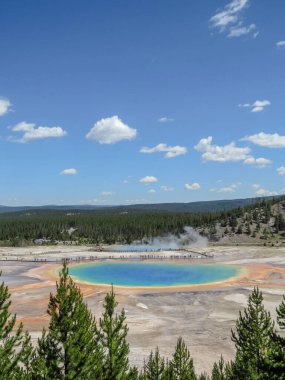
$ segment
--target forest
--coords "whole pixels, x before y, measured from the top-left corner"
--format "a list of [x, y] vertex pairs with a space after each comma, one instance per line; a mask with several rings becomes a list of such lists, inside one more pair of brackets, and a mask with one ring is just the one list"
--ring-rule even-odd
[[[264, 200], [260, 200], [256, 203], [234, 209], [210, 212], [202, 212], [184, 213], [157, 211], [146, 212], [134, 209], [127, 212], [116, 212], [112, 210], [83, 211], [79, 210], [60, 211], [52, 210], [33, 210], [15, 213], [1, 214], [0, 219], [0, 243], [5, 246], [20, 246], [33, 244], [38, 239], [44, 239], [45, 244], [55, 244], [60, 242], [82, 244], [110, 244], [119, 243], [128, 244], [134, 241], [142, 241], [147, 240], [170, 233], [177, 235], [183, 232], [185, 226], [192, 226], [211, 239], [214, 235], [217, 222], [225, 228], [225, 232], [230, 231], [239, 233], [238, 218], [248, 215], [242, 224], [255, 222], [259, 228], [261, 222], [268, 222], [272, 214], [272, 206], [276, 204], [281, 205], [283, 209], [285, 197], [281, 197]], [[283, 215], [280, 211], [277, 215], [278, 225], [276, 229], [283, 229], [285, 224]]]
[[[128, 328], [124, 310], [119, 311], [113, 287], [106, 296], [102, 316], [98, 318], [93, 316], [84, 300], [80, 290], [70, 277], [67, 266], [64, 262], [54, 294], [50, 294], [47, 311], [50, 318], [48, 328], [43, 330], [36, 346], [32, 346], [30, 335], [9, 311], [11, 302], [8, 288], [3, 282], [0, 286], [0, 380], [147, 380], [265, 380], [285, 379], [285, 337], [278, 333], [270, 313], [264, 308], [262, 292], [256, 287], [249, 296], [247, 306], [239, 315], [231, 336], [236, 348], [235, 358], [230, 362], [226, 363], [221, 355], [219, 362], [214, 363], [211, 374], [197, 374], [191, 354], [182, 337], [178, 339], [173, 355], [169, 358], [164, 358], [157, 349], [149, 354], [141, 368], [131, 366], [129, 360], [130, 347], [127, 340]], [[277, 324], [281, 332], [285, 329], [285, 296], [277, 309]]]

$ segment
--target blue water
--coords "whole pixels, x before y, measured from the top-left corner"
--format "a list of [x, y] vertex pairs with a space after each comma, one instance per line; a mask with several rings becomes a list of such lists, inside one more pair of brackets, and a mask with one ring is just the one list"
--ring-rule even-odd
[[101, 263], [83, 264], [74, 266], [70, 268], [70, 274], [79, 280], [99, 284], [112, 284], [120, 286], [141, 287], [191, 285], [196, 284], [205, 284], [225, 280], [238, 275], [242, 268], [233, 266], [213, 264], [185, 264], [138, 262], [121, 262], [117, 263], [111, 262], [103, 262]]

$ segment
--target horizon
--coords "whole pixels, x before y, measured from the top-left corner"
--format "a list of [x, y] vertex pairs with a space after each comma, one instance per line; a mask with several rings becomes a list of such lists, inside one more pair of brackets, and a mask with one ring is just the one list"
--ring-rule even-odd
[[123, 3], [86, 0], [80, 3], [65, 0], [53, 6], [50, 2], [30, 1], [28, 5], [18, 0], [11, 2], [4, 0], [0, 17], [2, 29], [0, 72], [0, 204], [12, 207], [47, 205], [87, 205], [107, 207], [129, 204], [186, 203], [277, 196], [285, 193], [285, 135], [284, 122], [285, 52], [284, 1], [228, 0], [198, 2], [162, 0], [139, 2], [127, 0]]
[[225, 198], [210, 200], [206, 200], [179, 202], [162, 202], [140, 203], [132, 203], [104, 204], [100, 205], [96, 204], [46, 204], [30, 205], [26, 204], [18, 205], [11, 205], [13, 206], [8, 205], [0, 204], [0, 207], [9, 208], [17, 208], [30, 207], [35, 208], [40, 207], [38, 208], [51, 207], [90, 207], [102, 208], [106, 207], [108, 208], [117, 207], [121, 207], [150, 205], [169, 204], [182, 204], [197, 203], [220, 202], [232, 202], [240, 200], [250, 200], [255, 201], [266, 199], [283, 197], [285, 194], [277, 194], [279, 195], [260, 197], [256, 196], [256, 197], [237, 198], [233, 198], [225, 199]]

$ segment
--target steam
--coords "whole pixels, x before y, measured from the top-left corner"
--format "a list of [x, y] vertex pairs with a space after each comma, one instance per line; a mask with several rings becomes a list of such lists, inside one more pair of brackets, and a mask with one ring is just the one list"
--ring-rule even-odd
[[[148, 243], [144, 245], [146, 249], [169, 249], [190, 248], [188, 247], [197, 248], [203, 248], [207, 247], [208, 242], [207, 238], [202, 236], [190, 226], [186, 226], [183, 233], [178, 236], [171, 234], [161, 237], [156, 237], [147, 242]], [[136, 244], [132, 244], [133, 247]]]

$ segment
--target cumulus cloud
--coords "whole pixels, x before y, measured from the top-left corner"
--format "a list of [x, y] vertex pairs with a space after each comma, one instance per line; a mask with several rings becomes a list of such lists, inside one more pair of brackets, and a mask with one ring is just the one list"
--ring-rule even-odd
[[199, 190], [201, 187], [199, 183], [193, 182], [195, 183], [189, 184], [185, 184], [184, 187], [186, 190]]
[[260, 132], [260, 133], [249, 136], [246, 136], [240, 140], [243, 141], [247, 141], [260, 146], [271, 148], [284, 148], [285, 146], [285, 136], [280, 135], [277, 133], [272, 134], [268, 134], [263, 132]]
[[276, 42], [276, 46], [279, 48], [285, 48], [285, 41], [284, 40]]
[[237, 161], [242, 161], [248, 158], [250, 152], [250, 148], [246, 147], [237, 147], [233, 142], [227, 145], [223, 146], [213, 145], [212, 142], [212, 136], [207, 137], [209, 138], [204, 138], [200, 140], [198, 144], [194, 147], [197, 151], [202, 153], [202, 159], [205, 161], [216, 161], [220, 162]]
[[272, 103], [268, 100], [256, 100], [255, 102], [251, 104], [247, 103], [243, 104], [239, 104], [239, 107], [247, 108], [251, 108], [251, 112], [255, 112], [254, 113], [263, 111], [265, 107], [272, 105], [270, 104]]
[[11, 141], [14, 141], [24, 143], [34, 140], [50, 138], [57, 138], [65, 136], [68, 133], [60, 127], [54, 127], [38, 126], [37, 128], [36, 124], [30, 123], [28, 123], [24, 121], [11, 128], [12, 132], [21, 132], [23, 133], [22, 137], [18, 139], [13, 137], [10, 138]]
[[161, 186], [161, 189], [166, 192], [170, 192], [175, 190], [174, 189], [173, 187], [163, 186], [165, 185]]
[[157, 122], [162, 123], [167, 123], [175, 121], [173, 120], [175, 119], [171, 118], [164, 116], [165, 117], [160, 117], [157, 121]]
[[0, 116], [2, 116], [6, 114], [9, 110], [11, 106], [11, 104], [9, 100], [5, 98], [0, 98]]
[[161, 152], [165, 152], [167, 153], [163, 156], [166, 158], [172, 158], [177, 156], [184, 155], [187, 153], [187, 149], [188, 148], [177, 145], [178, 146], [169, 146], [164, 143], [161, 143], [152, 148], [146, 147], [142, 147], [140, 150], [141, 153], [151, 154], [154, 153]]
[[259, 168], [264, 168], [271, 164], [273, 162], [270, 160], [262, 157], [258, 158], [255, 158], [251, 156], [244, 160], [244, 164], [251, 165], [253, 165]]
[[254, 37], [258, 36], [258, 32], [255, 24], [245, 25], [242, 16], [243, 12], [249, 5], [249, 0], [232, 0], [220, 11], [218, 11], [215, 15], [210, 18], [210, 23], [213, 28], [218, 29], [220, 33], [226, 33], [228, 37], [238, 37], [250, 34]]
[[149, 183], [158, 182], [158, 179], [156, 177], [152, 176], [146, 176], [142, 178], [138, 181], [141, 183]]
[[263, 188], [259, 188], [256, 192], [255, 194], [258, 196], [262, 197], [265, 196], [273, 196], [278, 195], [278, 192], [274, 191], [271, 191]]
[[101, 194], [103, 196], [111, 196], [117, 194], [115, 192], [111, 191], [102, 191]]
[[147, 191], [150, 193], [156, 193], [156, 190], [155, 189], [151, 189]]
[[67, 168], [69, 169], [65, 169], [59, 174], [64, 175], [75, 175], [77, 174], [77, 170], [74, 168]]
[[277, 171], [279, 175], [285, 175], [285, 166], [282, 166], [278, 168]]
[[113, 144], [123, 140], [133, 140], [137, 134], [137, 130], [128, 126], [127, 124], [123, 123], [121, 119], [117, 116], [111, 116], [113, 117], [103, 118], [95, 123], [92, 129], [87, 133], [86, 138], [90, 140], [94, 140], [99, 142], [101, 144]]
[[258, 188], [262, 187], [258, 184], [253, 184], [252, 187], [256, 189], [260, 189]]

